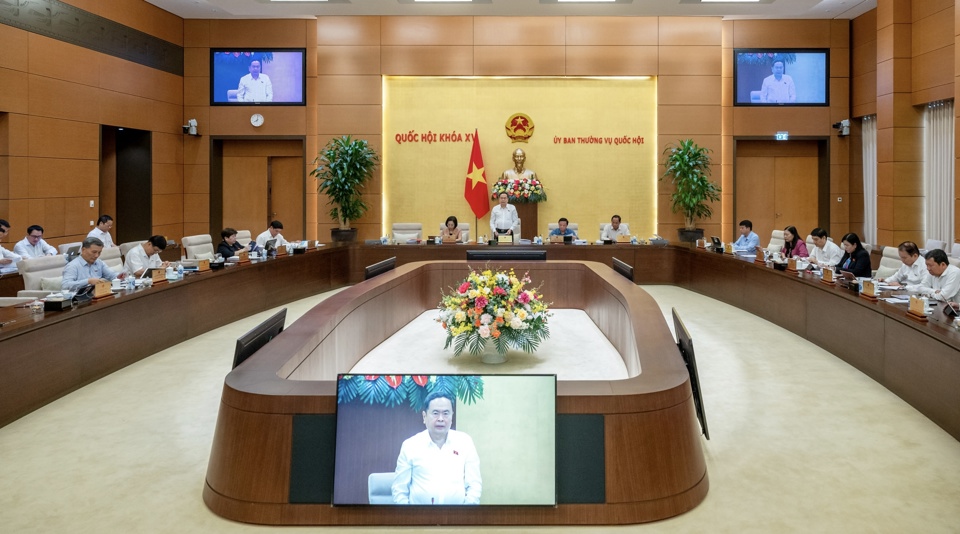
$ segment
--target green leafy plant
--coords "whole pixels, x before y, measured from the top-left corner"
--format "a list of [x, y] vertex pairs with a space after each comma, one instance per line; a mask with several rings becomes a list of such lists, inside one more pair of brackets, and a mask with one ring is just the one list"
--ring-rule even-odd
[[406, 404], [415, 412], [420, 412], [427, 396], [431, 393], [437, 391], [443, 392], [465, 404], [473, 404], [483, 399], [483, 377], [473, 375], [344, 375], [338, 384], [338, 404], [347, 404], [353, 402], [391, 407]]
[[332, 219], [339, 224], [340, 229], [346, 230], [350, 228], [350, 222], [359, 219], [367, 211], [368, 206], [362, 199], [363, 188], [372, 177], [375, 170], [380, 161], [379, 155], [368, 144], [367, 140], [353, 139], [349, 135], [332, 139], [320, 152], [314, 163], [317, 167], [309, 174], [318, 180], [318, 193], [325, 194], [329, 197], [328, 205], [333, 206], [329, 213]]
[[676, 190], [671, 194], [671, 208], [674, 213], [682, 213], [685, 220], [685, 229], [692, 230], [696, 228], [696, 220], [712, 217], [712, 210], [709, 203], [719, 201], [721, 189], [715, 182], [710, 181], [710, 149], [698, 146], [692, 139], [678, 140], [678, 144], [668, 145], [664, 152], [665, 158], [665, 171], [660, 180], [670, 178]]

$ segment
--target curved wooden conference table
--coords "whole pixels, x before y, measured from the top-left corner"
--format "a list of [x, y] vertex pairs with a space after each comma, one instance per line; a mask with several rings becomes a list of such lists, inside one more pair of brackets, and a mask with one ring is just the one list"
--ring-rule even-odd
[[[395, 255], [400, 265], [421, 261], [463, 260], [466, 246], [350, 246], [324, 246], [320, 251], [188, 277], [184, 281], [137, 292], [75, 310], [32, 316], [28, 310], [0, 308], [0, 322], [16, 320], [0, 329], [0, 425], [4, 425], [77, 388], [151, 354], [206, 331], [285, 302], [360, 281], [364, 266]], [[825, 348], [900, 396], [959, 440], [960, 433], [960, 333], [938, 323], [919, 324], [905, 317], [904, 307], [866, 301], [845, 290], [823, 285], [809, 278], [772, 270], [727, 256], [676, 246], [552, 246], [545, 246], [552, 260], [594, 261], [608, 265], [614, 257], [634, 266], [637, 284], [673, 284], [716, 298], [762, 317]], [[255, 498], [217, 502], [204, 492], [208, 504], [223, 516], [263, 523], [279, 515], [296, 515], [291, 504], [280, 498], [287, 489], [276, 480], [253, 490]], [[292, 381], [273, 391], [248, 393], [257, 384], [240, 380], [242, 372], [227, 378], [222, 405], [236, 408], [277, 396], [297, 395], [299, 384]], [[250, 444], [254, 447], [284, 439], [284, 416], [270, 416], [272, 429]], [[302, 402], [303, 408], [333, 413], [332, 381], [322, 397]], [[212, 457], [207, 483], [219, 484], [224, 473], [216, 471], [234, 459]], [[594, 518], [594, 522], [631, 522], [620, 511], [611, 518]], [[500, 523], [515, 523], [516, 515], [503, 512]], [[570, 400], [558, 400], [559, 412], [570, 409]], [[598, 515], [598, 505], [576, 505]], [[217, 441], [222, 439], [223, 416], [218, 422]], [[701, 359], [710, 356], [707, 348], [699, 346]], [[674, 392], [685, 412], [690, 405]], [[252, 465], [256, 473], [274, 466]], [[591, 413], [603, 413], [601, 400]], [[244, 459], [246, 452], [234, 450], [230, 453]], [[257, 500], [273, 491], [272, 501]], [[272, 343], [294, 338], [286, 333]]]

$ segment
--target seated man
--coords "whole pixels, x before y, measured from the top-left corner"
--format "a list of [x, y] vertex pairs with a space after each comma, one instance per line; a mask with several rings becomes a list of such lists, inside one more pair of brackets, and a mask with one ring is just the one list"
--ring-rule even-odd
[[742, 220], [739, 224], [740, 237], [734, 242], [734, 250], [743, 251], [753, 251], [760, 245], [759, 236], [752, 231], [752, 222], [749, 220]]
[[626, 226], [621, 226], [621, 218], [618, 214], [611, 217], [611, 223], [604, 226], [604, 228], [601, 234], [601, 240], [608, 241], [617, 241], [617, 236], [624, 235], [629, 235], [629, 231]]
[[283, 225], [280, 221], [274, 220], [268, 226], [267, 230], [257, 236], [256, 243], [260, 248], [265, 248], [267, 241], [272, 239], [276, 239], [276, 246], [279, 247], [288, 243], [287, 242], [279, 231], [283, 229]]
[[[0, 244], [0, 272], [14, 272], [17, 270], [16, 263], [22, 259], [20, 255], [14, 253], [7, 250]], [[0, 218], [0, 239], [4, 238], [7, 234], [10, 228], [10, 224], [5, 220]]]
[[571, 236], [575, 239], [577, 239], [577, 234], [573, 230], [568, 228], [569, 220], [563, 217], [558, 220], [558, 227], [552, 230], [549, 235], [552, 236]]
[[827, 232], [823, 229], [818, 227], [811, 231], [811, 235], [814, 242], [814, 246], [809, 255], [809, 260], [811, 264], [817, 264], [827, 268], [838, 264], [843, 255], [843, 252], [838, 245], [829, 240]]
[[115, 246], [111, 235], [109, 232], [113, 225], [113, 220], [111, 216], [107, 215], [101, 215], [98, 219], [96, 227], [89, 232], [87, 237], [98, 238], [103, 244], [104, 248], [109, 248]]
[[24, 258], [33, 258], [45, 256], [56, 255], [58, 251], [42, 239], [42, 236], [44, 231], [42, 227], [38, 225], [31, 225], [27, 230], [27, 236], [14, 246], [14, 253]]
[[129, 250], [125, 259], [124, 268], [127, 273], [134, 276], [139, 277], [148, 269], [157, 268], [164, 268], [168, 266], [170, 262], [163, 262], [158, 255], [166, 248], [167, 241], [165, 237], [158, 235], [150, 236], [147, 241]]
[[103, 242], [96, 238], [88, 237], [82, 241], [79, 256], [65, 266], [61, 285], [62, 290], [76, 291], [87, 285], [92, 285], [102, 281], [110, 281], [117, 278], [118, 274], [114, 272], [101, 261], [99, 257], [104, 247]]
[[939, 248], [926, 252], [925, 259], [928, 272], [921, 285], [917, 286], [918, 294], [929, 297], [939, 301], [950, 302], [956, 302], [960, 293], [960, 269], [950, 264], [946, 253]]

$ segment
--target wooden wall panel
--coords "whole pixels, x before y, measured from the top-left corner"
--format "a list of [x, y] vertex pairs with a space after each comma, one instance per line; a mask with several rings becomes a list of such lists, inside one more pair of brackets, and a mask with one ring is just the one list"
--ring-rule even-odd
[[741, 108], [734, 108], [734, 133], [739, 136], [772, 136], [778, 131], [789, 131], [791, 136], [810, 135], [818, 136], [829, 135], [833, 132], [830, 120], [830, 108], [823, 107], [809, 108], [777, 108], [773, 107], [755, 108]]
[[[99, 122], [105, 125], [127, 127], [150, 131], [181, 132], [182, 118], [183, 113], [182, 106], [148, 99], [137, 96], [113, 92], [101, 89], [100, 96]], [[143, 112], [150, 109], [149, 113]]]
[[565, 17], [474, 17], [474, 37], [473, 44], [477, 46], [538, 46], [565, 45]]
[[72, 3], [85, 10], [160, 38], [178, 45], [182, 45], [183, 39], [183, 21], [180, 17], [159, 8], [147, 2], [105, 2], [94, 0], [85, 0], [81, 2], [73, 0], [67, 3]]
[[187, 106], [207, 106], [210, 101], [210, 78], [203, 76], [189, 76], [184, 78], [183, 83], [183, 104]]
[[90, 123], [97, 123], [99, 119], [99, 92], [96, 88], [76, 83], [41, 76], [29, 75], [29, 87], [30, 115], [36, 116], [50, 117]]
[[[249, 107], [237, 108], [219, 106], [209, 108], [209, 118], [206, 125], [200, 121], [201, 135], [240, 135], [259, 136], [302, 135], [305, 130], [306, 122], [305, 108], [297, 107], [267, 107], [254, 109]], [[264, 124], [259, 127], [254, 127], [249, 120], [253, 113], [260, 113], [264, 118]]]
[[4, 81], [4, 90], [0, 92], [0, 111], [27, 114], [29, 109], [29, 77], [27, 73], [4, 68], [0, 68], [0, 76]]
[[152, 192], [155, 194], [183, 194], [183, 166], [175, 163], [155, 163], [152, 166], [153, 171], [152, 182]]
[[145, 98], [179, 105], [183, 104], [183, 77], [179, 76], [110, 56], [102, 56], [100, 63], [100, 76], [99, 87], [121, 93], [137, 95]]
[[28, 172], [28, 198], [58, 197], [85, 197], [95, 199], [99, 197], [99, 166], [96, 159], [90, 160], [46, 158], [30, 158]]
[[152, 161], [154, 164], [161, 163], [169, 163], [182, 164], [183, 160], [182, 134], [153, 133], [151, 137], [152, 143]]
[[671, 134], [685, 136], [695, 134], [716, 134], [720, 132], [720, 111], [718, 106], [680, 105], [663, 105], [658, 108], [658, 127], [660, 135]]
[[721, 19], [714, 17], [659, 17], [659, 46], [716, 46], [720, 43], [722, 26]]
[[944, 65], [954, 65], [954, 46], [952, 45], [914, 56], [911, 63], [911, 84], [914, 95], [913, 104], [923, 104], [930, 101], [922, 98], [923, 93], [941, 86], [945, 92], [940, 94], [949, 94], [949, 98], [953, 98], [954, 73], [949, 69], [945, 69]]
[[[183, 197], [184, 206], [183, 211], [183, 221], [188, 222], [207, 223], [209, 220], [209, 194], [184, 194]], [[220, 242], [220, 236], [213, 236], [213, 240], [215, 244]]]
[[659, 76], [658, 81], [658, 104], [663, 105], [682, 105], [696, 102], [702, 105], [721, 105], [721, 88], [722, 82], [720, 76]]
[[654, 75], [658, 70], [658, 51], [656, 46], [566, 46], [566, 75], [571, 76], [623, 76]]
[[382, 84], [380, 75], [374, 76], [318, 76], [318, 94], [317, 105], [332, 104], [372, 104], [381, 105]]
[[381, 46], [354, 46], [322, 45], [317, 48], [317, 69], [318, 75], [354, 75], [363, 74], [376, 75], [381, 73]]
[[184, 72], [187, 77], [193, 76], [210, 77], [210, 61], [209, 48], [203, 47], [188, 47], [184, 49]]
[[[210, 20], [204, 19], [187, 19], [183, 21], [184, 27], [184, 47], [210, 47]], [[185, 73], [189, 75], [187, 70]], [[185, 70], [187, 66], [185, 63]]]
[[241, 19], [211, 19], [209, 23], [209, 47], [251, 46], [251, 39], [255, 39], [257, 47], [305, 47], [308, 28], [313, 29], [315, 22], [302, 19], [271, 19], [267, 20]]
[[758, 48], [785, 47], [800, 48], [804, 47], [813, 48], [821, 48], [830, 47], [831, 43], [830, 20], [738, 20], [734, 22], [733, 48]]
[[155, 194], [152, 198], [152, 224], [156, 226], [173, 224], [177, 224], [183, 222], [183, 195], [171, 194], [165, 194], [159, 195]]
[[184, 181], [183, 192], [186, 194], [209, 194], [209, 165], [184, 165]]
[[99, 85], [100, 75], [99, 66], [102, 55], [90, 50], [35, 34], [31, 33], [28, 36], [28, 46], [29, 70], [31, 74], [49, 77], [95, 87]]
[[96, 124], [34, 116], [30, 118], [28, 131], [30, 151], [29, 156], [37, 158], [63, 158], [86, 159], [97, 161], [99, 157], [99, 129]]
[[385, 75], [412, 76], [465, 76], [473, 74], [473, 46], [390, 46], [384, 45], [381, 49], [382, 66], [380, 72]]
[[565, 46], [476, 46], [474, 61], [474, 74], [480, 76], [556, 76], [565, 74]]
[[[5, 50], [28, 50], [29, 43], [28, 36], [28, 32], [8, 25], [0, 25], [0, 49]], [[24, 72], [28, 71], [28, 54], [19, 54], [13, 53], [0, 55], [0, 68], [4, 68]]]
[[[321, 134], [333, 134], [341, 132], [347, 132], [358, 135], [381, 135], [382, 106], [376, 105], [357, 105], [353, 106], [341, 105], [326, 105], [317, 107], [317, 132]], [[315, 152], [308, 150], [308, 154]]]
[[660, 20], [656, 17], [566, 17], [566, 43], [568, 47], [583, 46], [658, 46]]
[[659, 46], [659, 75], [722, 75], [721, 48], [717, 46]]
[[954, 9], [952, 5], [946, 8], [922, 18], [915, 20], [912, 26], [912, 54], [921, 55], [941, 48], [954, 46]]
[[[383, 16], [381, 20], [381, 45], [386, 46], [440, 46], [444, 45], [459, 46], [469, 46], [474, 44], [474, 25], [475, 17], [463, 16], [428, 17], [414, 16]], [[541, 22], [536, 27], [543, 27]]]
[[381, 17], [357, 17], [323, 16], [317, 18], [317, 45], [380, 45]]

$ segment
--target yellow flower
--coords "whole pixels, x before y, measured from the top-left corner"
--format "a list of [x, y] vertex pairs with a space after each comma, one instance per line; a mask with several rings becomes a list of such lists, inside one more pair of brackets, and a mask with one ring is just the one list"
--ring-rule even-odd
[[503, 317], [505, 321], [510, 322], [514, 316], [514, 314], [510, 311], [505, 311], [502, 317]]
[[527, 314], [526, 310], [522, 309], [521, 309], [517, 311], [516, 315], [521, 321], [526, 320], [527, 316]]
[[456, 322], [461, 323], [466, 320], [466, 315], [464, 311], [459, 311], [455, 314], [454, 318]]

